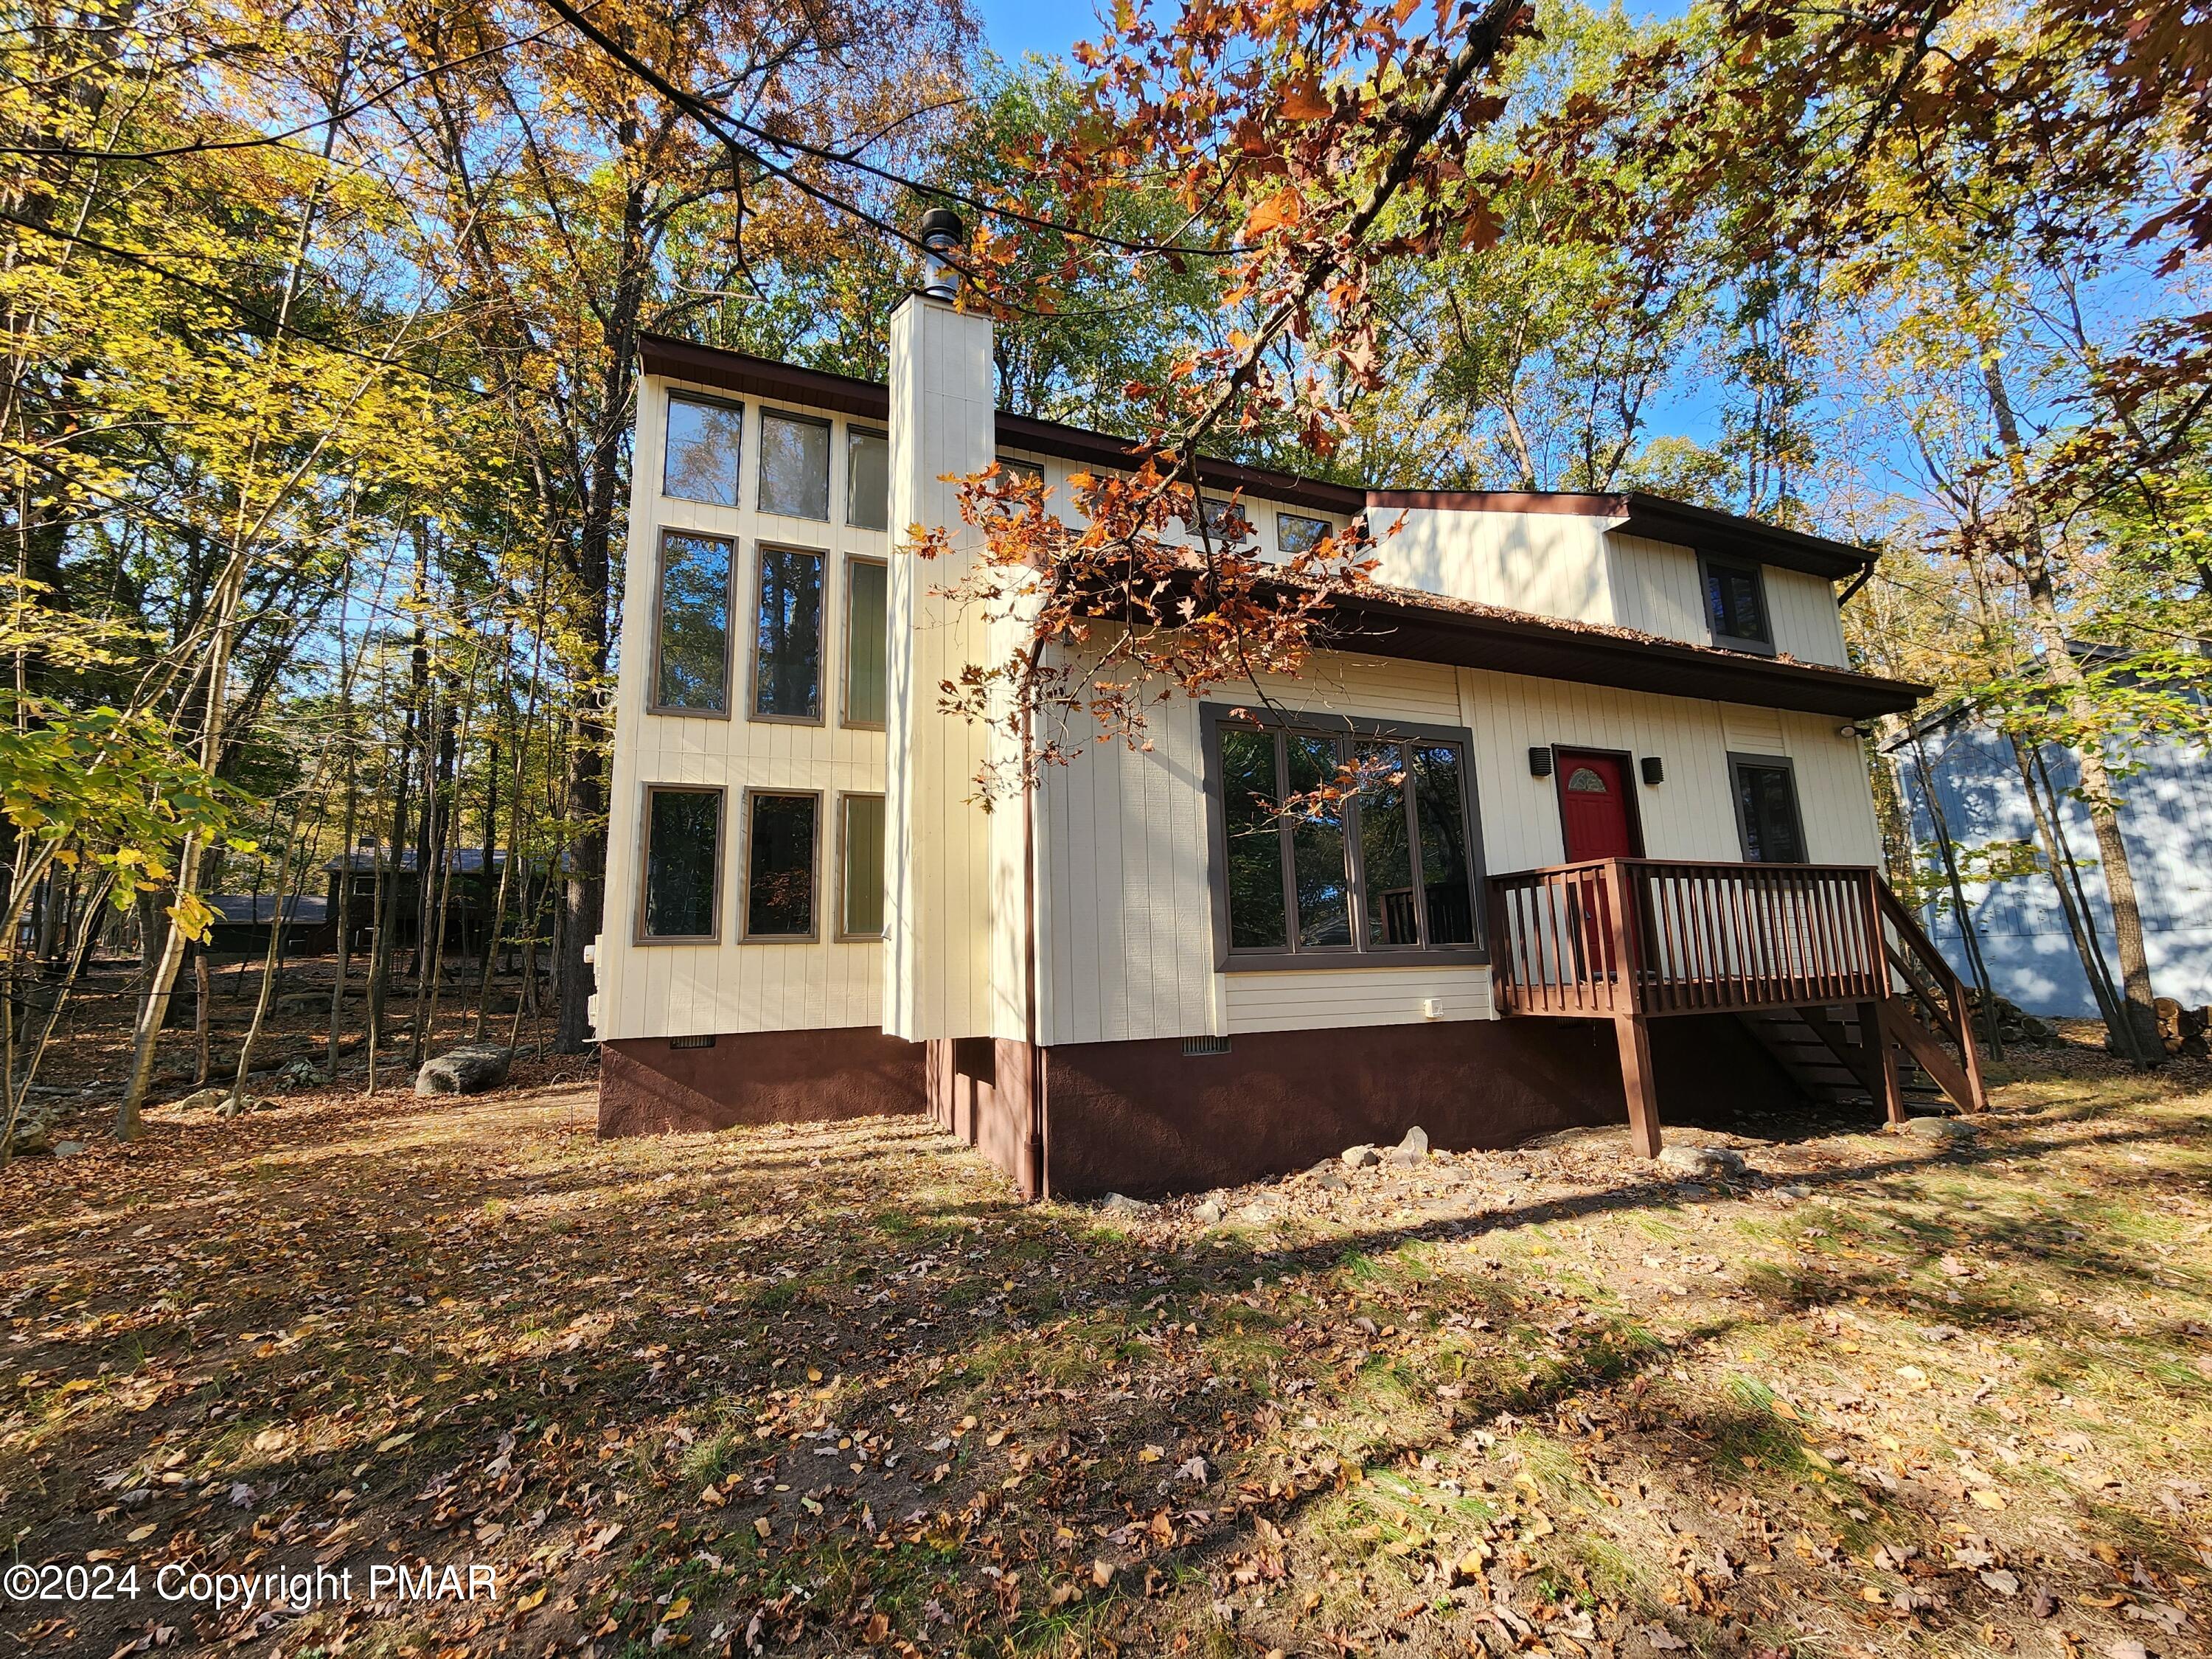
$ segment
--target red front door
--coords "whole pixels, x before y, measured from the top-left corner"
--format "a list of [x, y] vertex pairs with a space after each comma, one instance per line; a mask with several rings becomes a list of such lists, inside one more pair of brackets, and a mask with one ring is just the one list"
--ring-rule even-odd
[[1621, 756], [1562, 750], [1557, 757], [1566, 862], [1573, 863], [1607, 858], [1639, 855], [1628, 789], [1628, 769]]

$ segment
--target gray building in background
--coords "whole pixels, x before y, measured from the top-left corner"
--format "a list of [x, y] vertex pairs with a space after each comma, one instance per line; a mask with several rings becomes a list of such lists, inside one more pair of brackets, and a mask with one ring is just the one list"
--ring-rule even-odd
[[[2159, 740], [2129, 757], [2133, 770], [2121, 781], [2121, 825], [2134, 874], [2156, 993], [2193, 1006], [2212, 1001], [2212, 755], [2194, 745]], [[2039, 848], [2033, 811], [2007, 736], [1961, 708], [1939, 712], [1884, 747], [1897, 769], [1919, 866], [1939, 876], [1943, 869], [1936, 811], [1956, 848], [1970, 854], [1993, 842], [2013, 842]], [[2038, 1014], [2094, 1018], [2099, 1012], [2053, 883], [2038, 859], [2035, 872], [1991, 881], [1966, 881], [1964, 890], [1993, 988], [2022, 1008]], [[2057, 819], [2080, 878], [2111, 977], [2120, 977], [2095, 836], [2085, 806], [2067, 793], [2079, 787], [2078, 766], [2071, 752], [2053, 745], [2043, 750], [2041, 763], [2057, 797]], [[1963, 973], [1967, 964], [1960, 921], [1947, 896], [1922, 916], [1930, 935]]]

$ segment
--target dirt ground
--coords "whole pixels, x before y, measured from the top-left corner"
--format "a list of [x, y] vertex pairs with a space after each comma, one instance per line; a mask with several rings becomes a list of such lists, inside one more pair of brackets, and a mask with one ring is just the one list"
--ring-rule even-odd
[[1544, 1146], [1322, 1170], [1130, 1214], [1015, 1201], [996, 1173], [916, 1119], [599, 1143], [588, 1080], [526, 1062], [507, 1091], [461, 1101], [308, 1087], [234, 1122], [158, 1109], [149, 1138], [0, 1170], [0, 1540], [11, 1563], [0, 1627], [30, 1656], [229, 1650], [246, 1654], [886, 1653], [2177, 1655], [2207, 1651], [2212, 1611], [2212, 1067], [2140, 1077], [2079, 1048], [2011, 1059], [1972, 1139], [1889, 1136], [1815, 1116], [1670, 1127], [1670, 1140], [1740, 1148], [1742, 1176], [1689, 1179], [1631, 1158], [1620, 1133], [1581, 1133]]

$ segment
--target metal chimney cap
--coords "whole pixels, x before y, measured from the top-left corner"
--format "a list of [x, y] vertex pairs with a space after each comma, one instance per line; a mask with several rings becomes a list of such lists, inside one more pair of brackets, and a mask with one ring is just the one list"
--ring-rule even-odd
[[965, 232], [962, 220], [951, 208], [941, 204], [930, 207], [924, 214], [920, 222], [920, 237], [925, 246], [935, 246], [944, 242], [957, 246], [964, 242]]

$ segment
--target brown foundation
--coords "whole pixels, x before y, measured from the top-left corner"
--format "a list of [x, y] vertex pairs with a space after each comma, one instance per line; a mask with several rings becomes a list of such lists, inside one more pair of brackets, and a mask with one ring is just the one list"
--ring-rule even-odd
[[672, 1048], [670, 1038], [619, 1039], [601, 1045], [599, 1130], [601, 1138], [641, 1133], [709, 1131], [744, 1124], [830, 1121], [874, 1115], [921, 1112], [926, 1105], [923, 1047], [887, 1036], [878, 1028], [721, 1034], [710, 1047]]

